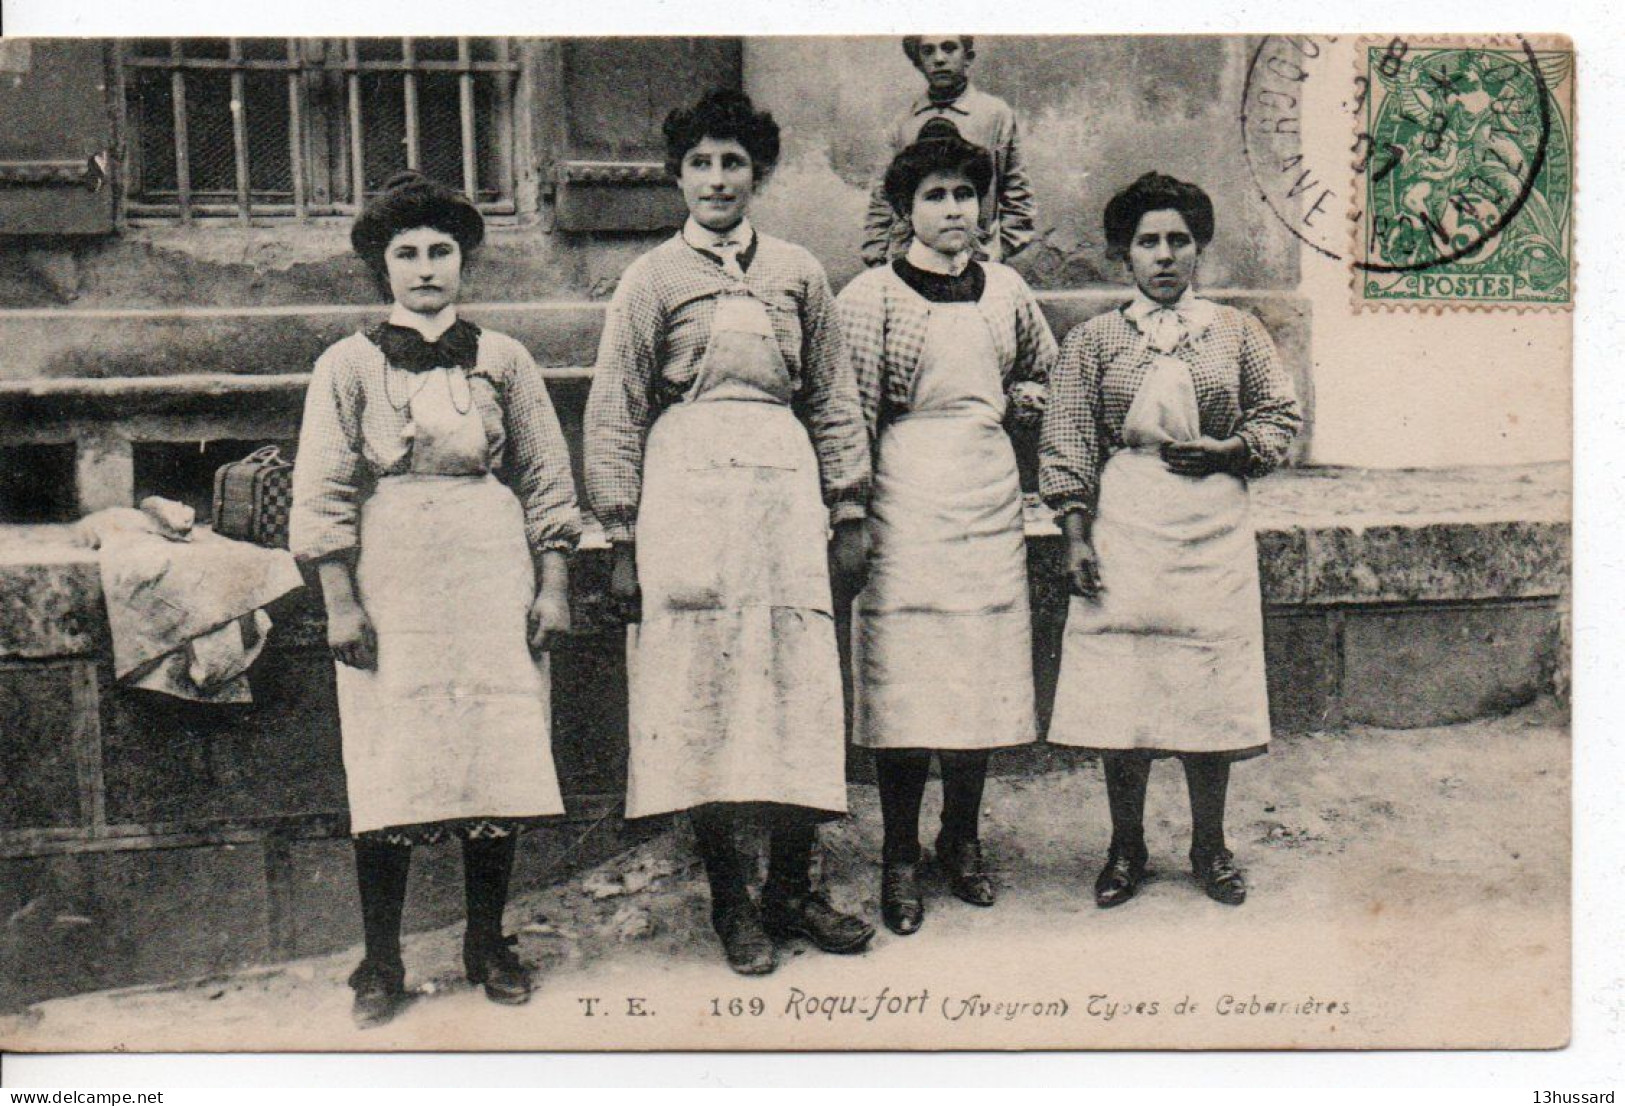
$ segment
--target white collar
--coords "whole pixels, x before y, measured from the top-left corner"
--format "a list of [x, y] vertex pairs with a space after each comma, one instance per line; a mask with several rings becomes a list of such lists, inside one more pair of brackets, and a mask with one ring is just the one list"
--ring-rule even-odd
[[957, 96], [950, 100], [938, 102], [931, 99], [928, 90], [916, 97], [912, 104], [913, 114], [917, 116], [932, 110], [951, 111], [960, 115], [970, 115], [966, 101], [971, 100], [976, 91], [971, 81], [967, 78], [965, 86]]
[[732, 229], [722, 232], [712, 231], [700, 225], [691, 215], [684, 224], [681, 235], [685, 243], [698, 250], [715, 251], [722, 245], [728, 243], [736, 244], [742, 252], [750, 247], [755, 238], [755, 232], [748, 218], [744, 217]]
[[916, 268], [927, 272], [956, 277], [963, 274], [973, 257], [973, 251], [969, 248], [950, 257], [924, 244], [918, 237], [911, 240], [906, 256], [907, 262]]
[[391, 324], [418, 331], [426, 341], [437, 341], [458, 319], [456, 304], [449, 304], [432, 316], [424, 316], [397, 303], [393, 306], [388, 320]]
[[1137, 326], [1152, 313], [1161, 310], [1171, 310], [1185, 326], [1188, 333], [1194, 338], [1207, 330], [1217, 316], [1217, 308], [1212, 302], [1197, 295], [1189, 286], [1174, 304], [1166, 305], [1153, 300], [1136, 286], [1131, 302], [1124, 309], [1125, 316]]

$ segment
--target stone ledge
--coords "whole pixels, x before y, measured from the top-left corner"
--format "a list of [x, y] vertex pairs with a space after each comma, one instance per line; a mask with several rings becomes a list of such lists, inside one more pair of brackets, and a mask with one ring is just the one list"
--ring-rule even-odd
[[[1264, 600], [1271, 608], [1552, 598], [1566, 593], [1570, 574], [1569, 468], [1564, 464], [1485, 469], [1375, 471], [1313, 468], [1286, 470], [1255, 484], [1255, 512]], [[92, 653], [106, 640], [96, 553], [71, 545], [71, 525], [0, 526], [0, 658], [44, 658]], [[583, 569], [576, 574], [577, 605], [583, 627], [601, 630], [602, 537], [594, 530], [583, 544]], [[1059, 534], [1046, 510], [1029, 511], [1029, 537], [1037, 547], [1052, 546]]]
[[1527, 466], [1385, 471], [1328, 467], [1290, 470], [1255, 485], [1255, 522], [1260, 532], [1266, 603], [1322, 605], [1523, 599], [1559, 596], [1569, 590], [1572, 472], [1566, 463]]
[[[0, 345], [7, 353], [0, 365], [0, 379], [161, 377], [206, 374], [283, 374], [307, 368], [327, 345], [380, 319], [383, 307], [369, 304], [311, 304], [264, 307], [213, 307], [101, 309], [48, 308], [0, 309]], [[461, 308], [471, 320], [504, 332], [525, 343], [541, 366], [589, 366], [595, 358], [607, 301], [558, 299], [516, 303], [474, 302]], [[1295, 292], [1246, 289], [1219, 289], [1206, 293], [1216, 300], [1254, 310], [1287, 350], [1308, 352], [1309, 299]], [[1036, 293], [1059, 339], [1072, 326], [1125, 300], [1128, 293], [1124, 288], [1104, 287], [1086, 290]]]

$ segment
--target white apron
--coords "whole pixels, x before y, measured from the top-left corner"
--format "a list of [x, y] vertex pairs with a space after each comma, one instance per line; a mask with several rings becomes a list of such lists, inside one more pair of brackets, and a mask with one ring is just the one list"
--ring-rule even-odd
[[806, 431], [790, 409], [791, 383], [764, 305], [742, 287], [719, 302], [710, 345], [686, 398], [661, 414], [648, 435], [637, 531], [637, 562], [642, 595], [642, 624], [629, 633], [630, 738], [626, 816], [636, 818], [717, 802], [771, 802], [838, 812], [846, 810], [844, 716], [827, 562], [827, 513], [821, 499], [818, 463]]
[[487, 473], [487, 435], [461, 369], [408, 374], [389, 367], [395, 390], [411, 398], [412, 473], [383, 478], [362, 507], [357, 584], [362, 604], [378, 634], [378, 665], [373, 673], [336, 665], [352, 833], [453, 820], [521, 818], [564, 813], [551, 753], [549, 662], [532, 660], [527, 643], [527, 614], [536, 590], [520, 504], [511, 491]]
[[1155, 361], [1131, 405], [1122, 431], [1126, 447], [1113, 455], [1104, 468], [1093, 536], [1103, 590], [1099, 599], [1071, 598], [1049, 741], [1056, 744], [1108, 750], [1137, 750], [1153, 753], [1234, 753], [1263, 750], [1270, 736], [1255, 535], [1249, 521], [1247, 484], [1241, 477], [1220, 473], [1196, 479], [1170, 473], [1156, 449], [1163, 442], [1193, 440], [1201, 435], [1197, 399], [1187, 365], [1174, 356], [1155, 355]]
[[856, 605], [853, 630], [855, 744], [872, 748], [984, 749], [1032, 742], [1036, 738], [1030, 618], [1022, 503], [1014, 452], [1002, 425], [1006, 401], [991, 333], [976, 304], [933, 304], [925, 348], [907, 410], [886, 428], [881, 439], [869, 519], [870, 578]]

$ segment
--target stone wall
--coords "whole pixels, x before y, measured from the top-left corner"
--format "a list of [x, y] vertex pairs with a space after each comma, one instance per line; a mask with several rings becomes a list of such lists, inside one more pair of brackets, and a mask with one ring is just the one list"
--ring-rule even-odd
[[[1013, 105], [1023, 128], [1023, 146], [1038, 203], [1038, 239], [1014, 264], [1036, 288], [1079, 288], [1123, 282], [1123, 268], [1106, 258], [1100, 217], [1111, 194], [1146, 171], [1157, 170], [1200, 183], [1213, 197], [1218, 215], [1216, 240], [1204, 259], [1201, 280], [1212, 288], [1292, 289], [1298, 281], [1296, 241], [1256, 203], [1244, 159], [1237, 113], [1250, 45], [1245, 37], [1101, 36], [986, 36], [977, 38], [972, 81]], [[855, 274], [869, 185], [890, 157], [883, 138], [892, 121], [924, 86], [894, 38], [749, 38], [745, 54], [746, 90], [786, 127], [782, 166], [759, 204], [761, 223], [813, 249], [838, 286]]]
[[[1104, 257], [1099, 213], [1112, 191], [1152, 167], [1202, 182], [1218, 206], [1218, 236], [1203, 262], [1202, 283], [1230, 294], [1297, 301], [1292, 313], [1305, 320], [1296, 356], [1318, 404], [1311, 462], [1401, 467], [1562, 460], [1569, 454], [1570, 339], [1566, 317], [1482, 316], [1469, 340], [1442, 350], [1427, 340], [1425, 319], [1343, 318], [1347, 271], [1297, 251], [1286, 232], [1257, 201], [1242, 155], [1238, 113], [1252, 40], [1243, 37], [992, 36], [979, 41], [973, 77], [1020, 112], [1039, 208], [1040, 240], [1016, 262], [1034, 285], [1064, 296], [1123, 288], [1121, 268]], [[0, 239], [0, 387], [46, 379], [93, 379], [206, 372], [284, 374], [306, 372], [315, 349], [381, 308], [367, 273], [349, 252], [345, 219], [315, 219], [305, 224], [267, 220], [251, 227], [216, 219], [190, 226], [122, 225], [110, 236], [58, 240]], [[742, 43], [743, 85], [786, 126], [784, 161], [757, 208], [761, 226], [812, 247], [839, 288], [854, 272], [868, 185], [883, 162], [885, 125], [921, 84], [893, 37], [749, 38]], [[541, 76], [558, 40], [514, 39], [528, 75], [519, 107], [526, 158], [516, 166], [520, 215], [493, 220], [487, 245], [467, 284], [467, 300], [495, 306], [493, 320], [516, 320], [543, 365], [580, 366], [590, 363], [597, 322], [581, 327], [577, 307], [607, 299], [626, 264], [665, 233], [591, 234], [560, 231], [546, 193], [552, 169], [547, 136], [561, 114], [557, 92]], [[33, 425], [41, 412], [0, 389], [0, 450], [19, 442], [74, 441]], [[1333, 162], [1342, 136], [1322, 133], [1304, 140], [1330, 144]], [[1311, 302], [1323, 316], [1308, 333]]]
[[[54, 993], [181, 977], [338, 948], [355, 941], [336, 705], [317, 601], [308, 589], [276, 604], [277, 627], [251, 678], [256, 701], [249, 707], [205, 707], [114, 686], [95, 554], [69, 546], [65, 527], [0, 528], [0, 920], [0, 1009]], [[1306, 469], [1260, 482], [1255, 496], [1272, 720], [1278, 732], [1324, 732], [1359, 724], [1396, 728], [1439, 725], [1506, 711], [1563, 680], [1562, 605], [1569, 577], [1568, 470], [1546, 468], [1396, 474]], [[546, 882], [632, 839], [619, 818], [626, 754], [625, 677], [621, 630], [605, 609], [608, 560], [601, 539], [589, 542], [572, 573], [577, 631], [553, 659], [554, 750], [570, 817], [527, 838], [521, 882]], [[1068, 600], [1058, 573], [1062, 549], [1052, 521], [1037, 513], [1029, 521], [1037, 708], [1047, 723]], [[440, 849], [422, 867], [413, 925], [443, 925], [458, 914], [460, 890], [451, 853]], [[999, 758], [1002, 772], [1038, 771], [1067, 752], [1043, 744]], [[849, 762], [855, 780], [868, 776], [869, 758], [855, 750]]]
[[[51, 448], [62, 472], [41, 476], [77, 490], [61, 497], [85, 510], [131, 503], [140, 493], [190, 499], [206, 511], [210, 467], [194, 463], [190, 485], [166, 485], [163, 467], [142, 459], [217, 442], [210, 464], [237, 459], [262, 441], [291, 443], [296, 439], [308, 366], [326, 345], [377, 316], [371, 307], [197, 308], [169, 315], [126, 310], [83, 315], [70, 327], [44, 312], [0, 314], [0, 330], [27, 337], [11, 354], [28, 375], [22, 380], [0, 380], [0, 447]], [[582, 419], [604, 308], [602, 302], [558, 300], [534, 303], [468, 304], [468, 317], [523, 341], [548, 374], [551, 392], [580, 477]], [[1294, 445], [1293, 459], [1302, 461], [1312, 448], [1315, 400], [1310, 344], [1313, 321], [1307, 301], [1287, 291], [1228, 292], [1215, 297], [1257, 314], [1274, 338], [1304, 404], [1307, 426]], [[1121, 301], [1126, 292], [1118, 289], [1039, 293], [1046, 317], [1057, 335]], [[1023, 455], [1025, 483], [1034, 487], [1031, 451]], [[0, 522], [6, 521], [6, 486], [0, 483]]]

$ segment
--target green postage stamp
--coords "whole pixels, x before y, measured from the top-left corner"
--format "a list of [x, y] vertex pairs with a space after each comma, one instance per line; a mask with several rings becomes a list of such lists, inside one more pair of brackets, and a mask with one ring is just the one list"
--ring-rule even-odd
[[1483, 40], [1395, 38], [1362, 42], [1356, 53], [1356, 84], [1364, 95], [1364, 110], [1355, 142], [1354, 295], [1359, 305], [1508, 307], [1568, 309], [1573, 300], [1574, 136], [1574, 54], [1567, 39], [1510, 37]]

